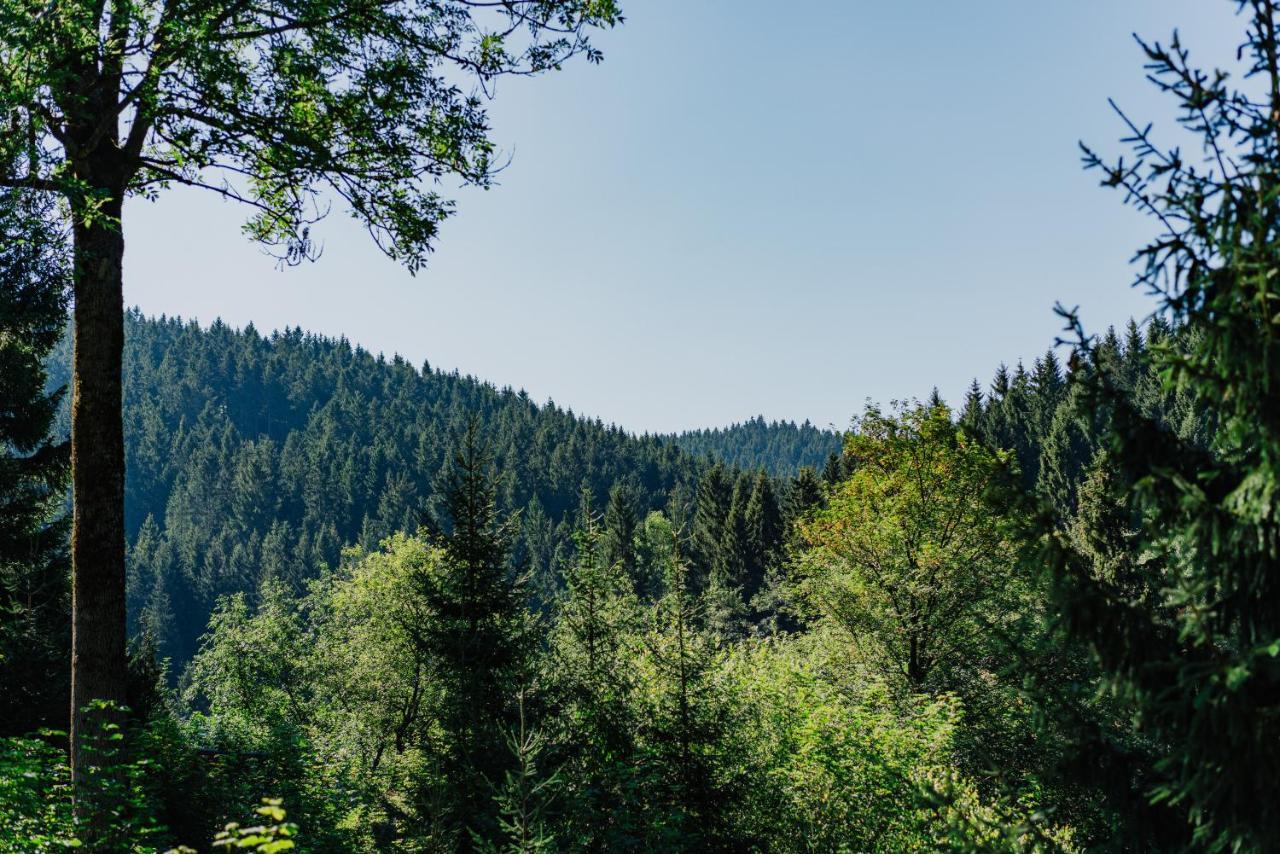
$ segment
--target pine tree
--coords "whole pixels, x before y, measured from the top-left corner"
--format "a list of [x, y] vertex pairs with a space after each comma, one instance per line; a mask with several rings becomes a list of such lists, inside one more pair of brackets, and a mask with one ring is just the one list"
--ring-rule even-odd
[[44, 360], [63, 333], [66, 316], [66, 279], [61, 236], [49, 225], [50, 206], [17, 191], [0, 192], [0, 736], [47, 726], [65, 728], [69, 705], [66, 671], [70, 659], [65, 521], [58, 518], [67, 472], [67, 447], [49, 437], [62, 392], [46, 393]]
[[[1139, 210], [1154, 217], [1160, 233], [1138, 253], [1138, 284], [1159, 298], [1157, 309], [1177, 326], [1177, 346], [1151, 345], [1149, 358], [1169, 391], [1186, 398], [1192, 410], [1212, 414], [1214, 428], [1207, 444], [1186, 438], [1128, 401], [1114, 332], [1099, 341], [1085, 334], [1075, 313], [1062, 311], [1078, 338], [1076, 358], [1090, 372], [1077, 405], [1083, 414], [1107, 407], [1113, 412], [1104, 439], [1121, 494], [1135, 520], [1136, 541], [1115, 553], [1141, 555], [1132, 565], [1099, 573], [1091, 556], [1058, 537], [1053, 556], [1056, 608], [1074, 639], [1089, 646], [1112, 694], [1127, 703], [1138, 735], [1162, 746], [1162, 755], [1143, 782], [1150, 800], [1173, 806], [1185, 818], [1186, 846], [1206, 850], [1272, 850], [1280, 846], [1280, 813], [1259, 807], [1280, 766], [1280, 720], [1274, 713], [1280, 693], [1280, 516], [1276, 512], [1280, 481], [1280, 401], [1274, 379], [1280, 375], [1280, 317], [1275, 310], [1274, 272], [1280, 259], [1275, 224], [1280, 217], [1280, 43], [1280, 7], [1268, 1], [1234, 4], [1248, 21], [1239, 70], [1259, 84], [1236, 90], [1238, 74], [1194, 68], [1176, 34], [1170, 44], [1141, 42], [1150, 79], [1173, 100], [1207, 162], [1156, 146], [1150, 126], [1128, 120], [1135, 158], [1109, 163], [1086, 148], [1084, 161]], [[1157, 603], [1133, 595], [1132, 577], [1159, 591]]]
[[551, 635], [551, 678], [559, 694], [561, 739], [568, 754], [567, 796], [574, 804], [568, 815], [574, 824], [568, 836], [591, 850], [616, 850], [632, 837], [634, 817], [629, 814], [635, 786], [636, 677], [633, 664], [639, 637], [641, 612], [629, 578], [618, 561], [608, 560], [600, 520], [590, 508], [590, 493], [584, 489], [573, 558], [564, 568], [566, 595], [558, 609]]
[[460, 845], [467, 846], [473, 834], [492, 839], [497, 823], [488, 782], [502, 779], [510, 759], [503, 740], [512, 720], [512, 699], [524, 688], [528, 655], [527, 618], [522, 591], [508, 567], [509, 544], [514, 533], [510, 521], [500, 522], [496, 505], [496, 487], [486, 450], [481, 443], [478, 421], [471, 420], [443, 480], [444, 518], [443, 557], [436, 572], [420, 575], [418, 582], [427, 617], [412, 629], [421, 653], [437, 663], [437, 677], [445, 688], [439, 723], [447, 735], [442, 768], [452, 804], [451, 822]]
[[606, 560], [610, 563], [619, 565], [628, 578], [635, 578], [636, 558], [634, 539], [638, 522], [634, 490], [626, 483], [616, 483], [610, 490], [604, 518], [603, 547]]
[[784, 534], [784, 520], [770, 479], [762, 470], [755, 477], [745, 511], [745, 520], [748, 548], [748, 556], [743, 587], [744, 596], [749, 603], [762, 587], [766, 574], [780, 561]]
[[664, 814], [664, 824], [674, 825], [675, 837], [648, 841], [648, 847], [663, 849], [677, 844], [688, 851], [725, 848], [725, 805], [730, 798], [722, 777], [728, 704], [718, 691], [714, 676], [720, 658], [714, 643], [700, 630], [705, 603], [692, 587], [690, 569], [680, 553], [679, 537], [674, 538], [667, 569], [666, 593], [653, 610], [647, 647], [653, 681], [650, 687], [651, 708], [640, 727], [647, 754], [645, 761], [655, 770], [652, 796]]
[[695, 570], [692, 581], [697, 589], [705, 589], [716, 566], [721, 560], [721, 550], [730, 509], [732, 484], [724, 466], [717, 462], [703, 474], [698, 484], [697, 501], [692, 533], [692, 548]]

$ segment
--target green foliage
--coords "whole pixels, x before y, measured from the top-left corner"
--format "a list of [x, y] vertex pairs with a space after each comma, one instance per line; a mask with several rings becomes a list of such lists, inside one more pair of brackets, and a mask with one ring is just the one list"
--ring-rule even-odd
[[69, 776], [63, 753], [44, 739], [30, 738], [0, 738], [0, 853], [13, 854], [61, 850], [69, 846], [73, 837], [69, 792]]
[[64, 241], [53, 221], [52, 206], [27, 192], [0, 191], [0, 735], [15, 735], [42, 727], [65, 727], [70, 703], [65, 663], [69, 658], [69, 593], [62, 500], [68, 469], [67, 445], [51, 436], [63, 391], [47, 391], [44, 361], [55, 345], [65, 324], [67, 277]]
[[487, 791], [490, 781], [500, 779], [509, 761], [501, 740], [512, 718], [510, 699], [524, 688], [529, 678], [529, 621], [521, 580], [514, 577], [508, 562], [512, 525], [499, 519], [494, 478], [474, 420], [468, 427], [445, 478], [444, 491], [448, 533], [443, 537], [441, 559], [433, 571], [414, 579], [428, 618], [413, 626], [414, 639], [422, 655], [438, 664], [435, 673], [443, 688], [443, 698], [435, 713], [446, 737], [441, 755], [443, 777], [447, 780], [450, 818], [464, 837], [492, 838], [494, 819]]
[[637, 766], [639, 759], [637, 740], [639, 686], [634, 666], [639, 650], [643, 615], [637, 598], [620, 564], [608, 560], [597, 519], [587, 503], [582, 514], [583, 528], [575, 534], [576, 555], [564, 569], [566, 596], [556, 613], [544, 670], [558, 710], [552, 721], [555, 742], [563, 761], [561, 779], [567, 824], [560, 839], [572, 839], [587, 849], [629, 848], [635, 841]]
[[807, 635], [756, 640], [735, 648], [728, 663], [729, 681], [745, 715], [734, 758], [742, 764], [748, 792], [736, 807], [734, 820], [743, 823], [742, 834], [769, 851], [922, 851], [946, 848], [965, 850], [1016, 848], [993, 844], [995, 833], [981, 824], [992, 808], [983, 805], [973, 784], [955, 773], [952, 760], [962, 709], [954, 695], [898, 697], [879, 677], [850, 662], [846, 642], [829, 629]]
[[263, 799], [263, 805], [254, 810], [256, 814], [267, 820], [263, 823], [247, 827], [231, 822], [218, 834], [213, 843], [213, 848], [246, 849], [263, 854], [274, 854], [295, 848], [293, 837], [297, 835], [297, 825], [285, 821], [286, 814], [281, 799]]
[[[172, 320], [145, 320], [132, 314], [127, 321], [125, 383], [130, 620], [134, 631], [149, 628], [161, 656], [172, 659], [175, 676], [191, 657], [219, 597], [239, 592], [252, 596], [264, 580], [273, 579], [298, 592], [325, 567], [337, 567], [345, 545], [358, 544], [371, 551], [396, 531], [415, 533], [424, 515], [440, 515], [438, 484], [462, 425], [474, 415], [501, 477], [497, 498], [503, 514], [521, 513], [521, 533], [511, 542], [513, 563], [534, 572], [540, 607], [546, 608], [557, 593], [556, 554], [567, 554], [581, 487], [587, 484], [600, 507], [615, 483], [628, 482], [638, 519], [661, 506], [678, 484], [694, 485], [703, 464], [660, 439], [635, 437], [550, 404], [536, 405], [527, 395], [425, 367], [421, 372], [398, 358], [383, 359], [338, 340], [323, 339], [292, 330], [264, 337], [251, 327], [238, 333], [218, 322], [206, 329]], [[70, 341], [65, 341], [48, 366], [53, 384], [69, 381]]]
[[1257, 806], [1274, 779], [1280, 733], [1272, 710], [1280, 693], [1280, 528], [1275, 514], [1280, 454], [1280, 413], [1274, 378], [1280, 374], [1280, 316], [1274, 311], [1277, 244], [1274, 229], [1280, 202], [1280, 78], [1276, 34], [1280, 13], [1270, 1], [1232, 3], [1246, 15], [1247, 33], [1238, 57], [1247, 81], [1237, 86], [1225, 71], [1201, 71], [1177, 34], [1169, 44], [1141, 42], [1150, 79], [1176, 102], [1182, 127], [1194, 140], [1200, 159], [1156, 146], [1151, 130], [1125, 118], [1134, 159], [1107, 161], [1086, 147], [1085, 162], [1157, 224], [1160, 234], [1139, 252], [1138, 283], [1151, 291], [1173, 332], [1149, 346], [1149, 357], [1165, 397], [1182, 397], [1210, 430], [1175, 429], [1124, 395], [1125, 371], [1115, 358], [1116, 342], [1085, 337], [1074, 314], [1064, 311], [1079, 339], [1074, 356], [1088, 371], [1079, 402], [1081, 411], [1107, 408], [1112, 415], [1101, 440], [1116, 479], [1101, 510], [1113, 523], [1085, 514], [1086, 535], [1057, 535], [1050, 553], [1057, 605], [1072, 636], [1088, 646], [1107, 686], [1129, 710], [1137, 735], [1158, 745], [1158, 757], [1133, 783], [1185, 821], [1183, 845], [1214, 850], [1270, 850], [1280, 843], [1280, 820]]
[[[294, 262], [315, 252], [308, 227], [323, 214], [322, 194], [342, 199], [386, 253], [415, 270], [423, 265], [441, 222], [453, 208], [433, 187], [444, 176], [488, 187], [498, 166], [482, 100], [458, 85], [459, 74], [485, 88], [502, 75], [537, 75], [581, 54], [593, 62], [601, 58], [587, 37], [592, 29], [621, 23], [621, 12], [612, 0], [523, 1], [492, 10], [453, 0], [424, 10], [411, 3], [316, 0], [233, 6], [214, 2], [166, 3], [138, 0], [103, 8], [88, 4], [60, 5], [53, 15], [17, 1], [0, 6], [6, 30], [0, 53], [0, 109], [14, 121], [0, 148], [1, 184], [66, 194], [79, 222], [108, 225], [125, 193], [149, 196], [174, 183], [202, 188], [247, 205], [252, 213], [244, 231]], [[95, 98], [74, 97], [91, 88]]]
[[54, 747], [52, 741], [65, 743], [66, 733], [45, 730], [36, 738], [0, 738], [0, 852], [41, 852], [83, 848], [90, 851], [131, 852], [154, 852], [168, 836], [155, 811], [157, 777], [156, 758], [142, 750], [148, 743], [137, 739], [137, 724], [130, 725], [129, 739], [119, 721], [123, 710], [99, 700], [87, 711], [90, 727], [84, 744], [92, 759], [83, 782], [76, 789], [74, 810], [65, 750]]
[[1014, 618], [1026, 592], [1014, 572], [1018, 559], [1018, 534], [1012, 518], [1004, 513], [1005, 457], [992, 453], [956, 429], [945, 406], [915, 406], [888, 416], [871, 407], [847, 437], [845, 455], [855, 468], [852, 475], [829, 491], [826, 506], [801, 523], [803, 549], [797, 552], [793, 568], [797, 601], [812, 615], [842, 627], [889, 678], [903, 680], [912, 690], [955, 690], [959, 672], [981, 659], [993, 630]]
[[507, 735], [507, 742], [516, 767], [506, 771], [503, 784], [495, 795], [499, 811], [499, 831], [502, 841], [500, 845], [473, 834], [478, 851], [524, 854], [556, 850], [556, 837], [549, 830], [546, 815], [550, 802], [561, 782], [557, 774], [543, 775], [538, 766], [546, 741], [540, 732], [526, 729], [523, 696], [517, 699], [519, 725]]

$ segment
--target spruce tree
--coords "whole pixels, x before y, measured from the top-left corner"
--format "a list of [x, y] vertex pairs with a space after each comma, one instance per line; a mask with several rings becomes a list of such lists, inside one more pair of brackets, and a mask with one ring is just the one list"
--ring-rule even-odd
[[959, 423], [976, 436], [983, 436], [985, 426], [984, 420], [985, 412], [983, 395], [976, 376], [972, 381], [966, 393], [965, 401], [959, 417]]
[[603, 543], [605, 558], [609, 563], [619, 565], [628, 578], [635, 578], [636, 558], [634, 539], [638, 521], [635, 505], [635, 492], [627, 483], [615, 483], [610, 490], [604, 518]]
[[[1150, 79], [1175, 101], [1202, 161], [1156, 145], [1151, 127], [1125, 118], [1134, 159], [1106, 160], [1086, 147], [1085, 162], [1139, 210], [1154, 217], [1160, 234], [1138, 253], [1138, 284], [1158, 297], [1158, 308], [1179, 330], [1180, 346], [1152, 345], [1149, 358], [1167, 389], [1215, 418], [1208, 444], [1196, 442], [1134, 406], [1127, 398], [1114, 334], [1090, 338], [1073, 312], [1062, 311], [1078, 338], [1075, 358], [1091, 371], [1078, 405], [1085, 413], [1106, 406], [1114, 412], [1103, 440], [1132, 517], [1142, 521], [1130, 550], [1138, 564], [1107, 573], [1094, 572], [1094, 561], [1059, 538], [1054, 557], [1056, 606], [1072, 636], [1090, 647], [1107, 687], [1130, 708], [1137, 735], [1161, 745], [1161, 755], [1143, 784], [1149, 797], [1181, 812], [1195, 848], [1211, 850], [1273, 850], [1280, 846], [1280, 813], [1264, 808], [1280, 765], [1280, 562], [1280, 393], [1280, 316], [1275, 309], [1275, 270], [1280, 263], [1280, 121], [1280, 8], [1271, 0], [1230, 4], [1246, 13], [1247, 31], [1237, 59], [1257, 85], [1235, 88], [1236, 74], [1198, 69], [1176, 34], [1169, 44], [1140, 41]], [[1132, 576], [1158, 592], [1158, 602], [1133, 595]]]
[[68, 570], [65, 548], [66, 525], [59, 515], [68, 470], [67, 445], [50, 437], [62, 391], [47, 393], [44, 360], [63, 333], [66, 317], [66, 267], [61, 236], [50, 222], [51, 206], [25, 192], [0, 191], [0, 735], [10, 735], [44, 726], [65, 727], [68, 719], [67, 664], [69, 659]]
[[745, 577], [743, 583], [745, 599], [750, 602], [762, 587], [766, 574], [780, 561], [784, 532], [783, 516], [770, 478], [762, 470], [755, 477], [745, 511], [745, 520], [748, 548]]
[[488, 785], [502, 779], [511, 759], [504, 740], [513, 719], [514, 700], [526, 685], [529, 647], [527, 617], [523, 593], [508, 564], [509, 548], [514, 531], [510, 520], [500, 521], [496, 504], [496, 485], [476, 419], [471, 420], [442, 479], [444, 510], [443, 556], [438, 568], [417, 577], [426, 617], [411, 629], [423, 657], [436, 663], [436, 674], [445, 690], [439, 721], [446, 737], [441, 761], [444, 779], [448, 781], [447, 800], [451, 802], [450, 828], [463, 848], [470, 846], [473, 836], [492, 838], [498, 825]]
[[666, 832], [660, 838], [647, 840], [649, 849], [726, 850], [725, 806], [730, 797], [721, 771], [728, 759], [724, 753], [729, 707], [714, 678], [720, 655], [710, 637], [700, 628], [706, 604], [693, 588], [691, 575], [676, 535], [669, 553], [665, 594], [652, 611], [647, 648], [653, 683], [650, 687], [651, 708], [640, 729], [646, 745], [646, 763], [654, 770], [649, 784], [656, 789], [651, 795], [661, 810]]
[[584, 490], [579, 517], [579, 528], [574, 535], [575, 554], [562, 570], [567, 594], [557, 610], [550, 640], [549, 677], [558, 691], [559, 726], [570, 772], [567, 796], [573, 804], [567, 815], [573, 823], [566, 837], [591, 850], [615, 850], [635, 845], [635, 734], [637, 727], [635, 656], [639, 641], [641, 613], [629, 576], [623, 572], [621, 562], [608, 560], [599, 517], [591, 509], [589, 492]]
[[843, 479], [846, 473], [842, 454], [838, 452], [832, 452], [828, 457], [824, 466], [822, 474], [823, 481], [828, 488], [836, 485]]
[[806, 466], [802, 468], [789, 485], [786, 496], [784, 525], [788, 530], [794, 521], [822, 503], [824, 496], [822, 483], [814, 469]]
[[707, 624], [715, 635], [725, 642], [740, 638], [746, 631], [748, 614], [745, 606], [746, 588], [755, 559], [752, 550], [751, 534], [747, 514], [752, 484], [747, 473], [740, 472], [734, 483], [728, 514], [723, 528], [719, 550], [706, 587], [707, 605], [706, 610]]
[[721, 550], [730, 509], [731, 495], [733, 487], [724, 465], [717, 462], [704, 472], [698, 483], [697, 502], [692, 531], [691, 542], [695, 570], [691, 581], [699, 591], [706, 587], [717, 564], [721, 559]]

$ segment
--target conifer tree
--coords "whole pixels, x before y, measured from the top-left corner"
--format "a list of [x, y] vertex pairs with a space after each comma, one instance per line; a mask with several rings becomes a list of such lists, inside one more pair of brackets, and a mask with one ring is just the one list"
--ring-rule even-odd
[[738, 639], [745, 633], [747, 625], [746, 587], [754, 560], [747, 510], [750, 499], [751, 485], [748, 473], [740, 472], [735, 481], [716, 559], [712, 566], [706, 589], [706, 620], [713, 633], [724, 642]]
[[689, 568], [681, 553], [678, 533], [670, 550], [665, 594], [653, 610], [647, 645], [651, 675], [650, 713], [646, 716], [641, 731], [647, 743], [648, 761], [656, 771], [654, 796], [664, 812], [662, 819], [667, 831], [662, 838], [649, 841], [649, 847], [665, 848], [675, 844], [695, 851], [724, 846], [727, 793], [721, 774], [728, 711], [726, 699], [719, 694], [714, 676], [719, 657], [715, 646], [701, 629], [705, 604], [692, 586]]
[[591, 850], [614, 850], [634, 843], [634, 817], [630, 813], [635, 785], [636, 678], [633, 664], [639, 637], [641, 614], [630, 577], [623, 572], [621, 562], [608, 560], [599, 518], [591, 509], [589, 491], [583, 491], [578, 530], [574, 534], [575, 554], [563, 570], [566, 594], [557, 611], [551, 637], [550, 676], [560, 694], [560, 725], [570, 768], [567, 796], [573, 801], [571, 837]]
[[468, 847], [473, 834], [492, 839], [497, 824], [488, 784], [502, 779], [510, 759], [504, 736], [512, 722], [512, 701], [525, 686], [529, 653], [527, 618], [522, 589], [512, 574], [508, 561], [513, 524], [499, 520], [496, 502], [496, 486], [476, 419], [471, 420], [442, 479], [445, 512], [442, 560], [417, 578], [427, 617], [412, 629], [422, 656], [436, 663], [436, 675], [445, 688], [439, 723], [447, 736], [442, 762], [453, 810], [449, 819], [460, 845]]
[[634, 539], [638, 522], [634, 491], [627, 483], [615, 483], [610, 490], [604, 518], [603, 545], [606, 562], [620, 566], [628, 578], [635, 578], [636, 560]]
[[838, 452], [832, 452], [828, 457], [823, 469], [822, 478], [825, 485], [829, 488], [839, 483], [844, 477], [846, 473], [842, 454]]
[[749, 558], [744, 586], [744, 595], [749, 602], [761, 588], [766, 574], [780, 560], [784, 534], [784, 520], [771, 480], [762, 470], [755, 477], [745, 512], [745, 517], [749, 549]]
[[[1162, 746], [1162, 755], [1144, 784], [1149, 797], [1179, 810], [1196, 849], [1271, 850], [1280, 845], [1280, 814], [1258, 807], [1280, 768], [1280, 721], [1274, 713], [1280, 694], [1280, 517], [1276, 512], [1280, 483], [1280, 345], [1280, 316], [1275, 312], [1275, 271], [1280, 255], [1275, 225], [1280, 219], [1280, 11], [1272, 0], [1232, 3], [1247, 21], [1245, 40], [1237, 55], [1250, 85], [1236, 89], [1237, 74], [1199, 69], [1176, 34], [1169, 44], [1140, 41], [1150, 79], [1176, 102], [1182, 122], [1205, 162], [1157, 145], [1151, 128], [1122, 115], [1135, 158], [1110, 161], [1085, 147], [1085, 163], [1141, 211], [1154, 217], [1160, 234], [1138, 252], [1138, 284], [1158, 298], [1157, 308], [1180, 329], [1180, 346], [1152, 345], [1150, 359], [1169, 391], [1187, 397], [1194, 409], [1215, 414], [1215, 426], [1207, 444], [1189, 440], [1139, 409], [1126, 398], [1116, 336], [1089, 337], [1073, 312], [1062, 310], [1077, 338], [1076, 357], [1091, 372], [1078, 405], [1085, 413], [1105, 406], [1113, 412], [1104, 442], [1134, 519], [1143, 520], [1131, 551], [1142, 556], [1137, 565], [1104, 574], [1061, 537], [1054, 552], [1056, 605], [1073, 637], [1089, 646], [1110, 690], [1129, 705], [1137, 734]], [[1154, 604], [1121, 579], [1135, 576], [1160, 593]]]
[[733, 485], [724, 466], [717, 461], [703, 474], [698, 483], [697, 502], [692, 532], [691, 543], [696, 570], [692, 580], [696, 588], [700, 590], [706, 587], [714, 570], [721, 558], [721, 551], [730, 509]]
[[58, 519], [67, 470], [67, 447], [49, 436], [62, 392], [47, 393], [44, 361], [62, 334], [65, 323], [67, 280], [62, 238], [50, 222], [51, 206], [26, 192], [0, 191], [0, 735], [29, 731], [42, 726], [64, 727], [67, 719], [65, 653], [69, 647], [67, 564], [64, 545], [65, 523]]
[[803, 467], [788, 487], [785, 503], [784, 524], [788, 529], [794, 521], [822, 503], [824, 497], [822, 483], [812, 467]]
[[965, 401], [959, 417], [959, 423], [973, 434], [982, 437], [985, 433], [985, 415], [983, 393], [976, 377], [972, 381], [966, 393]]

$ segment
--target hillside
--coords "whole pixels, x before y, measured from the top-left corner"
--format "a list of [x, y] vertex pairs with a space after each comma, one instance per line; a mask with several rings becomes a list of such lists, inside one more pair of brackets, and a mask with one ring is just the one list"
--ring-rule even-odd
[[[176, 319], [148, 319], [135, 312], [127, 318], [125, 366], [126, 500], [131, 616], [151, 619], [163, 652], [181, 663], [189, 657], [219, 595], [255, 590], [262, 578], [281, 578], [294, 587], [336, 561], [346, 544], [372, 545], [396, 530], [414, 531], [434, 503], [433, 484], [470, 417], [477, 417], [501, 478], [501, 510], [521, 513], [515, 560], [535, 577], [546, 575], [569, 538], [568, 523], [585, 486], [602, 508], [614, 483], [625, 483], [637, 514], [665, 505], [671, 491], [691, 491], [705, 463], [665, 438], [637, 436], [549, 403], [537, 404], [522, 392], [372, 354], [347, 342], [290, 330], [264, 336], [251, 327], [238, 331], [218, 321], [206, 328]], [[71, 348], [66, 340], [52, 358], [50, 383], [66, 383]]]
[[671, 437], [676, 444], [692, 454], [719, 459], [727, 464], [747, 468], [762, 468], [775, 476], [795, 476], [803, 466], [821, 470], [830, 455], [840, 451], [842, 437], [836, 432], [817, 428], [807, 421], [799, 425], [789, 421], [767, 422], [762, 415], [742, 423], [720, 428], [685, 431]]

